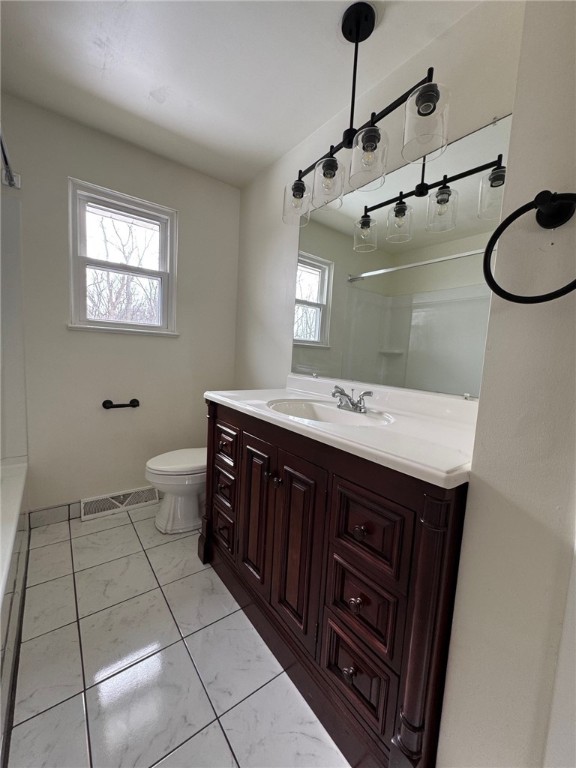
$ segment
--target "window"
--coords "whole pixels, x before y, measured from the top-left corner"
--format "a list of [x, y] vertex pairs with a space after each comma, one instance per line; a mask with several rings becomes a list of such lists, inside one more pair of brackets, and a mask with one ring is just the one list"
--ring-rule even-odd
[[298, 258], [294, 328], [294, 339], [295, 343], [328, 346], [329, 340], [330, 302], [331, 298], [333, 263], [312, 255], [300, 252]]
[[175, 286], [177, 213], [173, 210], [70, 178], [69, 190], [71, 233], [71, 328], [139, 332], [175, 335]]

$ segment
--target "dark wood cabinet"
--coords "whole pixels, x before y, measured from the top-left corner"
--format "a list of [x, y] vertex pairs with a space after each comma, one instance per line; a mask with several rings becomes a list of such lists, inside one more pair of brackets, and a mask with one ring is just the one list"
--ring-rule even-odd
[[319, 623], [320, 589], [322, 570], [322, 544], [326, 514], [327, 473], [318, 467], [284, 451], [278, 450], [278, 473], [279, 483], [275, 513], [273, 559], [273, 580], [271, 604], [284, 624], [306, 648], [311, 654], [315, 654]]
[[242, 600], [247, 613], [353, 766], [372, 768], [432, 768], [435, 764], [467, 486], [447, 490], [415, 479], [224, 406], [209, 402], [207, 504], [198, 551], [203, 562], [210, 561], [231, 590]]
[[251, 586], [267, 599], [270, 597], [271, 578], [273, 519], [273, 512], [276, 476], [271, 475], [276, 450], [266, 442], [245, 432], [242, 438], [240, 474], [238, 525], [238, 566]]

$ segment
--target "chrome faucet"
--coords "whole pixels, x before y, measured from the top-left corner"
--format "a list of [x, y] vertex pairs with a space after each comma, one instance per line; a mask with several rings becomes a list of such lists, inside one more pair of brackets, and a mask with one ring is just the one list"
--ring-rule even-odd
[[338, 398], [338, 402], [337, 407], [344, 410], [352, 411], [358, 413], [366, 413], [367, 410], [365, 404], [364, 398], [366, 397], [373, 396], [373, 392], [367, 390], [361, 392], [356, 400], [354, 398], [354, 389], [351, 390], [351, 394], [346, 393], [344, 389], [338, 385], [335, 385], [331, 394], [333, 398]]

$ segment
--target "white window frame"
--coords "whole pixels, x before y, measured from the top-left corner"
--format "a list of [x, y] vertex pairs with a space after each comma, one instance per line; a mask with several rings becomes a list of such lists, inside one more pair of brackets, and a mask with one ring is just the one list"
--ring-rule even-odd
[[320, 330], [319, 339], [312, 341], [293, 338], [293, 344], [301, 346], [324, 347], [329, 347], [330, 321], [332, 297], [333, 271], [334, 266], [333, 262], [303, 251], [299, 251], [298, 256], [298, 265], [302, 264], [321, 271], [321, 301], [317, 302], [312, 302], [300, 299], [295, 299], [295, 310], [298, 305], [305, 306], [315, 307], [320, 309]]
[[[177, 241], [177, 211], [166, 207], [69, 177], [70, 266], [70, 329], [172, 336], [177, 336], [176, 325], [176, 263]], [[156, 270], [88, 258], [86, 251], [86, 206], [90, 203], [106, 207], [113, 211], [148, 220], [159, 225], [160, 237], [160, 268]], [[86, 275], [89, 267], [160, 279], [162, 325], [148, 325], [115, 321], [95, 320], [87, 318], [86, 300], [87, 296]]]

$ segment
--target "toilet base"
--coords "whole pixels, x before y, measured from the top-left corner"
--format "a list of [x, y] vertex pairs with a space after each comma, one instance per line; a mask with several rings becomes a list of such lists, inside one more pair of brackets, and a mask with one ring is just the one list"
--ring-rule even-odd
[[197, 494], [181, 496], [165, 493], [155, 518], [155, 527], [161, 532], [167, 534], [174, 534], [188, 532], [200, 529], [202, 524], [202, 514], [201, 509], [204, 505], [202, 497], [199, 501]]

